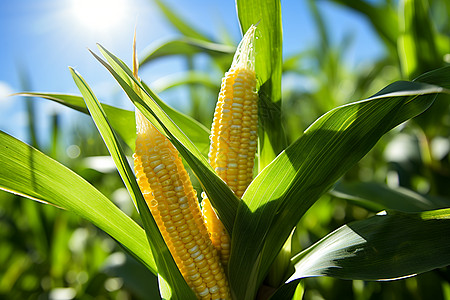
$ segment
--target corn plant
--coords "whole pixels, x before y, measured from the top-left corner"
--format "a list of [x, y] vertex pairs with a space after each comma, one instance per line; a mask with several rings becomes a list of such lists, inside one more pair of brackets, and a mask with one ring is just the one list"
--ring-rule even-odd
[[[420, 206], [409, 194], [398, 194], [403, 200], [396, 202], [416, 209], [405, 210], [398, 206], [368, 218], [343, 225], [307, 248], [292, 247], [294, 233], [301, 219], [316, 201], [333, 187], [339, 179], [370, 151], [387, 132], [424, 112], [433, 105], [438, 95], [450, 93], [450, 67], [442, 67], [417, 76], [413, 81], [395, 81], [368, 98], [331, 109], [306, 128], [301, 136], [288, 145], [281, 124], [281, 79], [282, 56], [281, 9], [279, 1], [250, 0], [237, 2], [237, 12], [243, 33], [256, 30], [256, 38], [252, 43], [252, 73], [256, 74], [256, 88], [241, 84], [252, 98], [258, 94], [258, 114], [250, 106], [248, 118], [258, 120], [258, 145], [254, 180], [246, 182], [243, 192], [236, 189], [230, 180], [235, 172], [221, 173], [240, 167], [235, 161], [214, 159], [228, 155], [212, 149], [227, 135], [237, 134], [231, 130], [226, 133], [217, 126], [221, 120], [214, 120], [209, 157], [210, 131], [196, 120], [171, 108], [137, 76], [137, 67], [130, 69], [124, 62], [102, 46], [97, 46], [103, 58], [94, 52], [90, 52], [111, 74], [136, 108], [136, 124], [135, 113], [100, 103], [83, 77], [74, 68], [69, 69], [83, 97], [48, 93], [29, 93], [25, 95], [47, 98], [91, 115], [117, 167], [119, 173], [139, 213], [141, 226], [118, 208], [104, 195], [80, 176], [36, 149], [0, 131], [0, 186], [3, 190], [74, 212], [109, 234], [134, 257], [158, 277], [160, 294], [163, 299], [216, 299], [220, 298], [243, 299], [288, 299], [301, 297], [301, 280], [308, 277], [325, 276], [343, 279], [376, 280], [395, 280], [450, 265], [450, 212], [447, 201]], [[174, 241], [168, 239], [172, 232], [164, 219], [168, 216], [196, 220], [191, 223], [193, 231], [205, 232], [196, 198], [178, 153], [193, 173], [204, 191], [204, 208], [210, 205], [230, 240], [229, 253], [226, 262], [208, 261], [210, 270], [217, 270], [227, 284], [194, 282], [211, 274], [190, 274], [190, 263], [184, 263]], [[179, 212], [187, 207], [171, 207], [168, 199], [160, 197], [166, 187], [170, 195], [183, 191], [189, 193], [179, 197], [197, 207], [191, 218]], [[121, 141], [135, 152], [135, 176], [128, 162]], [[233, 77], [234, 90], [230, 97], [241, 95], [232, 69], [225, 78], [223, 86], [227, 88], [227, 77]], [[207, 49], [212, 43], [194, 43], [183, 44], [198, 50]], [[202, 255], [197, 251], [202, 244], [184, 246], [191, 250], [194, 260]], [[175, 176], [180, 183], [163, 185], [168, 177]], [[165, 171], [164, 165], [176, 165], [174, 174]], [[155, 200], [168, 208], [164, 211], [155, 209]], [[340, 188], [340, 196], [346, 190], [351, 197], [355, 190]], [[219, 95], [219, 111], [224, 111], [225, 95], [221, 104]], [[161, 148], [161, 158], [151, 151]], [[223, 285], [228, 287], [223, 293], [216, 290]], [[229, 150], [238, 142], [230, 139]], [[208, 235], [203, 234], [204, 243], [208, 244]], [[239, 111], [236, 116], [243, 119], [244, 114]], [[375, 207], [384, 209], [388, 204]], [[222, 53], [229, 55], [229, 48]]]

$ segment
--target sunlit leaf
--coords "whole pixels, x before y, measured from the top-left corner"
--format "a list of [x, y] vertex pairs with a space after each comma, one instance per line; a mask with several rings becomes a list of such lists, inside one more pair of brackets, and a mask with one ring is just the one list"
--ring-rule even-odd
[[396, 279], [421, 273], [450, 264], [450, 209], [413, 214], [397, 213], [382, 215], [377, 215], [365, 220], [352, 222], [339, 228], [296, 256], [292, 260], [295, 265], [295, 272], [288, 281], [311, 276], [330, 276], [345, 279], [378, 280], [385, 280]]
[[443, 66], [443, 54], [439, 53], [436, 44], [436, 32], [434, 28], [433, 20], [430, 16], [429, 6], [427, 1], [419, 0], [403, 0], [400, 6], [400, 33], [398, 41], [399, 54], [403, 75], [407, 78], [413, 78], [419, 74]]
[[259, 169], [263, 168], [267, 165], [285, 148], [286, 144], [284, 132], [281, 123], [281, 83], [282, 61], [282, 34], [280, 1], [260, 0], [236, 0], [237, 10], [242, 32], [244, 34], [248, 29], [252, 25], [258, 24], [257, 29], [257, 40], [255, 44], [256, 59], [255, 64], [255, 70], [260, 84], [259, 97], [259, 120], [260, 124], [259, 137]]
[[216, 78], [212, 77], [209, 73], [205, 72], [195, 71], [186, 71], [188, 72], [183, 72], [171, 74], [167, 76], [159, 78], [151, 83], [152, 88], [157, 92], [159, 92], [176, 87], [185, 85], [190, 84], [199, 84], [210, 89], [215, 92], [218, 92], [220, 88], [220, 78]]
[[[183, 132], [186, 132], [186, 135], [189, 139], [202, 154], [206, 158], [209, 148], [209, 137], [210, 131], [202, 124], [191, 117], [178, 111], [167, 105], [167, 104], [154, 94], [155, 96], [153, 99], [158, 105], [167, 115], [179, 128], [183, 128]], [[141, 82], [143, 87], [147, 92], [151, 92], [151, 89], [143, 82]]]
[[144, 88], [141, 83], [135, 80], [130, 69], [119, 59], [100, 45], [99, 49], [111, 65], [108, 64], [95, 54], [93, 54], [110, 72], [118, 82], [127, 94], [130, 99], [136, 106], [158, 129], [162, 131], [174, 145], [195, 173], [219, 214], [220, 218], [229, 231], [231, 232], [233, 225], [238, 203], [235, 195], [230, 189], [214, 172], [204, 157], [193, 143], [173, 121], [161, 108], [158, 103], [162, 101], [149, 89]]
[[180, 16], [174, 12], [174, 9], [166, 5], [164, 1], [158, 0], [153, 0], [159, 7], [166, 17], [170, 22], [179, 32], [188, 37], [206, 41], [210, 40], [204, 34], [194, 28], [189, 24]]
[[[189, 116], [174, 109], [166, 104], [158, 98], [156, 101], [166, 114], [180, 126], [185, 129], [186, 134], [189, 138], [206, 157], [209, 146], [209, 130], [200, 123]], [[136, 135], [134, 116], [134, 112], [122, 109], [106, 104], [101, 104], [113, 128], [124, 140], [131, 149], [134, 150]], [[51, 100], [84, 113], [89, 114], [82, 97], [73, 95], [50, 93], [26, 92], [28, 93], [19, 93], [19, 95], [34, 97], [39, 97]]]
[[149, 245], [143, 229], [119, 209], [107, 198], [85, 180], [64, 166], [35, 149], [12, 137], [0, 131], [0, 177], [0, 188], [7, 191], [35, 200], [49, 203], [75, 213], [91, 222], [104, 231], [124, 246], [134, 257], [140, 261], [156, 274], [156, 268], [154, 260], [149, 250]]
[[174, 261], [166, 245], [155, 221], [151, 215], [145, 200], [141, 192], [130, 166], [102, 108], [92, 91], [80, 74], [71, 69], [73, 78], [84, 98], [87, 106], [96, 125], [103, 138], [123, 180], [140, 213], [151, 249], [157, 265], [158, 275], [164, 278], [172, 292], [172, 299], [197, 299], [183, 278]]
[[445, 92], [443, 88], [425, 84], [410, 82], [397, 82], [390, 85], [371, 98], [334, 109], [320, 118], [305, 131], [303, 135], [283, 152], [253, 180], [243, 197], [243, 201], [239, 207], [234, 227], [232, 243], [232, 253], [230, 259], [230, 280], [237, 295], [243, 299], [249, 299], [253, 297], [252, 293], [264, 278], [271, 264], [287, 238], [302, 216], [317, 199], [331, 187], [333, 183], [366, 154], [372, 148], [382, 135], [399, 124], [427, 109], [433, 102], [437, 93]]
[[[134, 120], [134, 112], [122, 109], [106, 104], [101, 104], [114, 129], [118, 133], [131, 149], [134, 149], [135, 137], [136, 139]], [[54, 101], [61, 104], [86, 114], [90, 114], [84, 102], [82, 97], [68, 94], [49, 93], [31, 92], [17, 93], [17, 95], [32, 97], [38, 97]]]
[[187, 56], [200, 53], [206, 53], [213, 57], [222, 57], [231, 63], [236, 48], [228, 45], [220, 44], [192, 38], [182, 37], [181, 38], [173, 39], [166, 41], [153, 43], [146, 49], [144, 51], [145, 53], [140, 60], [140, 65], [143, 66], [150, 62], [158, 58], [174, 55], [183, 55]]

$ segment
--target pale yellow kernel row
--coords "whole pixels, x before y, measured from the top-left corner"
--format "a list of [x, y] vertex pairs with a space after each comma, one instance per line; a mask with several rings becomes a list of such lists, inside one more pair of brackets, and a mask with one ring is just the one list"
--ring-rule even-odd
[[188, 284], [197, 295], [198, 299], [229, 299], [229, 289], [227, 280], [217, 252], [210, 240], [201, 213], [196, 194], [189, 179], [188, 175], [176, 150], [167, 139], [154, 128], [150, 127], [145, 134], [138, 134], [136, 142], [136, 152], [134, 157], [136, 177], [152, 214], [171, 253], [180, 271]]
[[[222, 80], [221, 88], [215, 110], [210, 139], [209, 163], [221, 179], [225, 181], [232, 191], [240, 198], [244, 193], [253, 178], [254, 159], [257, 148], [258, 102], [258, 97], [256, 91], [256, 79], [255, 72], [248, 68], [239, 66], [230, 69]], [[204, 196], [202, 203], [203, 214], [206, 218], [206, 225], [213, 244], [220, 253], [222, 264], [227, 265], [230, 253], [230, 237], [215, 213], [208, 198]]]
[[209, 157], [210, 163], [217, 173], [230, 187], [238, 197], [242, 196], [245, 190], [253, 178], [253, 172], [254, 158], [257, 147], [257, 133], [258, 119], [257, 94], [255, 90], [256, 82], [254, 71], [244, 68], [236, 68], [227, 72], [225, 77], [222, 82], [222, 87], [216, 107], [210, 138], [211, 142]]

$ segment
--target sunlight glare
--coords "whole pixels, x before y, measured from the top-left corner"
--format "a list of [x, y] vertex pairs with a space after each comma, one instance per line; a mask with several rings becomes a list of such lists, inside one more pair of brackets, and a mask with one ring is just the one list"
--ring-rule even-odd
[[113, 30], [125, 17], [126, 7], [124, 0], [72, 0], [72, 10], [79, 24], [90, 29], [90, 30], [101, 31]]

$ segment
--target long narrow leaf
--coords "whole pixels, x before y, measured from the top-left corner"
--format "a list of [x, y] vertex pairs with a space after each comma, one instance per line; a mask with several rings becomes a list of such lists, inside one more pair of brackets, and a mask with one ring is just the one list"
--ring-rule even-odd
[[219, 91], [220, 87], [220, 79], [216, 80], [208, 72], [192, 71], [187, 71], [185, 72], [175, 73], [158, 79], [152, 82], [152, 86], [155, 91], [160, 92], [172, 88], [189, 84], [198, 84], [208, 88], [215, 92]]
[[398, 23], [398, 15], [395, 7], [390, 2], [371, 4], [373, 3], [362, 0], [333, 0], [336, 2], [346, 6], [360, 13], [365, 17], [367, 17], [377, 31], [380, 36], [391, 50], [396, 51], [398, 35], [399, 35]]
[[296, 142], [290, 146], [256, 177], [243, 196], [243, 204], [239, 207], [234, 228], [232, 243], [233, 252], [230, 258], [230, 279], [237, 295], [243, 299], [250, 299], [254, 296], [250, 293], [261, 283], [273, 260], [294, 227], [310, 206], [341, 176], [370, 150], [384, 133], [401, 123], [425, 110], [433, 103], [436, 93], [444, 92], [443, 88], [420, 83], [406, 82], [397, 82], [384, 89], [371, 98], [334, 109], [323, 116], [310, 126]]
[[[162, 101], [159, 101], [158, 104], [171, 119], [177, 124], [184, 129], [188, 137], [206, 157], [209, 145], [209, 130], [200, 123], [189, 116], [178, 111], [169, 106]], [[106, 104], [101, 104], [114, 130], [120, 135], [131, 149], [134, 150], [136, 136], [134, 122], [134, 112], [122, 109]], [[33, 97], [39, 97], [51, 100], [86, 114], [89, 114], [82, 97], [73, 95], [50, 93], [28, 92], [26, 93], [19, 93], [18, 95]], [[147, 86], [143, 84], [145, 88]]]
[[352, 201], [359, 205], [375, 212], [387, 209], [396, 210], [404, 212], [415, 212], [443, 208], [450, 206], [450, 201], [446, 201], [441, 198], [422, 195], [402, 187], [393, 188], [374, 182], [338, 182], [329, 193], [335, 197], [351, 201]]
[[434, 29], [433, 18], [431, 18], [427, 1], [421, 0], [403, 0], [400, 5], [400, 34], [398, 40], [399, 54], [403, 75], [407, 78], [412, 78], [425, 71], [437, 68], [443, 65], [442, 57], [445, 53], [439, 53], [436, 43], [436, 33]]
[[210, 40], [205, 35], [193, 27], [189, 24], [181, 17], [173, 11], [175, 10], [168, 6], [161, 0], [153, 0], [159, 7], [166, 17], [179, 32], [188, 37], [206, 41]]
[[431, 71], [422, 74], [413, 80], [413, 81], [437, 85], [446, 89], [450, 89], [450, 66], [447, 66]]
[[143, 66], [152, 61], [158, 58], [174, 55], [185, 55], [187, 56], [199, 53], [206, 53], [214, 57], [218, 57], [222, 56], [231, 61], [236, 48], [231, 46], [209, 42], [191, 38], [183, 37], [153, 44], [149, 46], [149, 48], [145, 50], [145, 54], [140, 61], [140, 66]]
[[281, 8], [280, 1], [264, 0], [236, 0], [237, 10], [242, 32], [244, 34], [251, 25], [258, 24], [258, 38], [255, 44], [256, 53], [255, 70], [260, 82], [259, 100], [259, 120], [261, 125], [259, 132], [259, 168], [262, 169], [272, 161], [278, 153], [284, 149], [286, 145], [285, 137], [281, 123], [281, 83], [282, 61], [282, 39]]
[[158, 269], [158, 276], [163, 277], [165, 282], [171, 287], [172, 299], [197, 299], [179, 271], [170, 253], [150, 212], [132, 171], [117, 139], [100, 104], [91, 90], [79, 73], [70, 68], [73, 78], [77, 85], [85, 100], [86, 104], [97, 127], [102, 136], [109, 151], [128, 190], [139, 210], [147, 235], [148, 240], [151, 246], [151, 250], [156, 261]]
[[421, 273], [450, 264], [450, 209], [413, 214], [398, 213], [383, 215], [378, 215], [365, 220], [353, 222], [343, 226], [328, 235], [292, 259], [296, 270], [288, 281], [311, 276], [330, 276], [345, 279], [378, 280], [387, 280], [410, 276]]
[[200, 152], [184, 133], [161, 108], [156, 101], [158, 96], [151, 91], [144, 88], [141, 83], [135, 80], [130, 69], [119, 59], [113, 55], [103, 47], [98, 46], [102, 53], [107, 59], [111, 66], [93, 53], [97, 60], [101, 62], [115, 78], [127, 94], [130, 99], [143, 114], [150, 120], [155, 120], [154, 124], [157, 128], [161, 128], [163, 132], [174, 145], [192, 169], [216, 208], [221, 219], [230, 233], [234, 223], [238, 202], [236, 197], [226, 184], [216, 175]]
[[[157, 104], [167, 115], [179, 128], [183, 128], [183, 132], [186, 132], [186, 135], [189, 139], [201, 153], [206, 158], [209, 148], [209, 140], [210, 130], [208, 129], [202, 124], [196, 120], [191, 117], [176, 110], [169, 106], [163, 101], [158, 97], [154, 97], [154, 100]], [[142, 87], [148, 92], [152, 90], [142, 81]]]
[[295, 293], [298, 283], [299, 285], [300, 280], [296, 279], [298, 280], [293, 280], [285, 284], [284, 284], [276, 290], [274, 294], [268, 299], [272, 300], [277, 300], [292, 299]]
[[[113, 127], [131, 149], [134, 149], [134, 142], [136, 137], [133, 119], [134, 121], [134, 113], [130, 111], [122, 109], [106, 104], [101, 104]], [[53, 93], [31, 92], [24, 92], [16, 94], [18, 95], [30, 97], [38, 97], [54, 101], [68, 107], [83, 113], [90, 114], [84, 102], [82, 97], [74, 95]]]
[[0, 186], [3, 190], [35, 200], [49, 203], [75, 213], [91, 222], [104, 231], [120, 243], [136, 258], [149, 268], [156, 275], [156, 267], [153, 257], [149, 251], [149, 247], [144, 230], [126, 215], [101, 193], [77, 174], [39, 151], [0, 131]]

